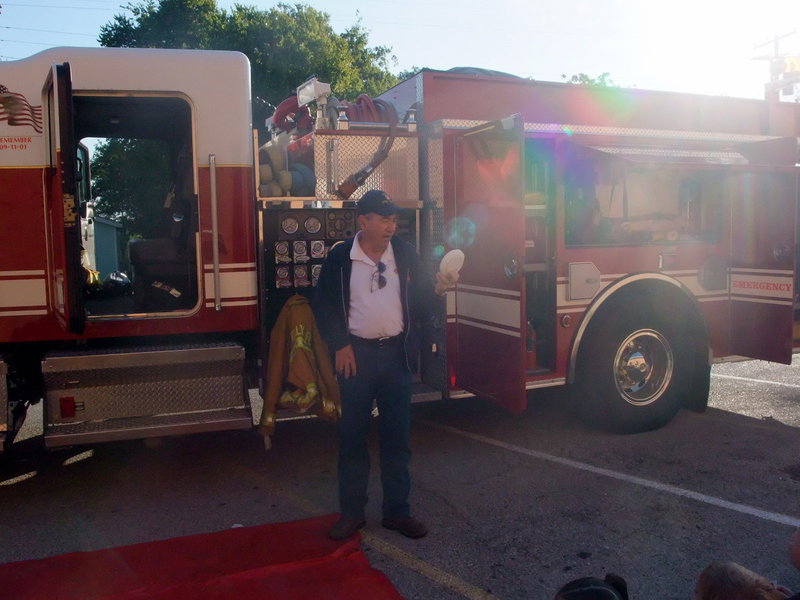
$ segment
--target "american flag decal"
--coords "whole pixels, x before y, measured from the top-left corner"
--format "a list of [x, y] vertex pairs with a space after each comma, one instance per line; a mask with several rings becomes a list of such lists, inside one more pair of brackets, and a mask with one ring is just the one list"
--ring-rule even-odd
[[41, 105], [37, 106], [32, 106], [22, 94], [12, 92], [5, 86], [0, 83], [0, 122], [5, 121], [12, 126], [31, 126], [38, 133], [42, 133], [42, 110]]

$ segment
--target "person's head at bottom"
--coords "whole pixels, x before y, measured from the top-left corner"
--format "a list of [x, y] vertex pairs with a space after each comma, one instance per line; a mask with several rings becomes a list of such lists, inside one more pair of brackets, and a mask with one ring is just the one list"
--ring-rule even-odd
[[715, 561], [706, 567], [700, 574], [696, 582], [694, 600], [783, 600], [786, 596], [780, 591], [767, 579], [734, 562]]
[[800, 528], [798, 528], [795, 533], [791, 541], [790, 546], [789, 552], [790, 562], [798, 569], [800, 569]]
[[621, 576], [608, 573], [603, 580], [595, 577], [584, 577], [571, 581], [558, 590], [553, 600], [628, 600], [627, 584]]

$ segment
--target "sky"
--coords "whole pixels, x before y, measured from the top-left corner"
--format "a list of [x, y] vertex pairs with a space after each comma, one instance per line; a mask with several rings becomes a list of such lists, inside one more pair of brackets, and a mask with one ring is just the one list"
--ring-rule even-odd
[[[390, 46], [397, 62], [390, 67], [396, 72], [419, 67], [446, 69], [456, 66], [484, 67], [544, 81], [562, 81], [562, 76], [583, 73], [595, 77], [607, 72], [614, 84], [630, 87], [744, 97], [763, 97], [765, 83], [769, 78], [769, 62], [763, 58], [774, 54], [776, 38], [780, 54], [800, 55], [800, 0], [519, 0], [310, 0], [303, 2], [328, 13], [337, 33], [359, 21], [369, 33], [370, 45]], [[111, 22], [115, 14], [125, 14], [126, 0], [0, 0], [0, 60], [18, 60], [53, 46], [96, 46], [100, 27]], [[240, 4], [269, 8], [278, 3], [270, 0], [239, 0]], [[218, 0], [219, 8], [231, 8], [233, 1]]]

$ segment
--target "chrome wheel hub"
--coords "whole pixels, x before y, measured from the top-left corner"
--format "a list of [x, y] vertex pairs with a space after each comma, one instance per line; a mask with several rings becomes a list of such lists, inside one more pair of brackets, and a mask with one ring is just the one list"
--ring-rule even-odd
[[620, 394], [628, 403], [639, 406], [647, 405], [657, 400], [667, 388], [672, 378], [674, 367], [674, 358], [670, 342], [657, 331], [650, 329], [641, 329], [630, 334], [619, 346], [614, 361], [614, 376], [616, 387]]

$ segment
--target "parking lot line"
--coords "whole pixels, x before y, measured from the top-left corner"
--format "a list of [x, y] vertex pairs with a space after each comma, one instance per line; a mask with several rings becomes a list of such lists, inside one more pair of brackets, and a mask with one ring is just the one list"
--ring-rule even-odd
[[[367, 530], [361, 530], [360, 535], [366, 545], [397, 563], [419, 574], [434, 583], [459, 595], [468, 600], [498, 600], [496, 596], [447, 572], [385, 540], [380, 536]], [[310, 516], [319, 516], [329, 512], [320, 506], [298, 494], [282, 486], [271, 484], [270, 491], [283, 497], [301, 509]]]
[[464, 581], [452, 574], [439, 568], [392, 544], [372, 533], [367, 531], [361, 533], [365, 543], [375, 550], [385, 555], [397, 563], [410, 569], [427, 578], [440, 586], [450, 590], [469, 600], [497, 600], [497, 597], [486, 591]]
[[729, 501], [672, 485], [650, 480], [620, 472], [518, 446], [498, 440], [445, 425], [426, 420], [419, 420], [419, 422], [434, 428], [523, 455], [602, 476], [686, 498], [710, 505], [723, 508], [765, 520], [796, 528], [800, 526], [800, 518], [764, 510], [742, 504]]
[[780, 386], [792, 388], [800, 388], [800, 384], [793, 384], [768, 380], [759, 379], [728, 375], [712, 373], [712, 377], [719, 378], [736, 380], [749, 382], [754, 383], [775, 385]]

